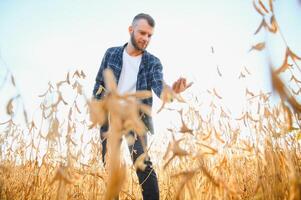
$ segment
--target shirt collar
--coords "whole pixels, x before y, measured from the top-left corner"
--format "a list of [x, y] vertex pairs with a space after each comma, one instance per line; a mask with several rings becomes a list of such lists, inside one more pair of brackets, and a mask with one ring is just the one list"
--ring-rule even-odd
[[[141, 63], [142, 64], [144, 64], [139, 66], [141, 67], [140, 68], [142, 67], [140, 66], [144, 66], [146, 64], [147, 56], [147, 52], [145, 49], [142, 54]], [[122, 54], [125, 48], [128, 44], [128, 42], [126, 43], [122, 46], [121, 56], [122, 58]]]

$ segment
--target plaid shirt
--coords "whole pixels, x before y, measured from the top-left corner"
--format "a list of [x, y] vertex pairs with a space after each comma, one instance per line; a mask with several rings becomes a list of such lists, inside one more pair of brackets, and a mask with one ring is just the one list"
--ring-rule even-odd
[[[144, 51], [142, 56], [141, 65], [140, 63], [138, 74], [136, 86], [136, 90], [147, 90], [151, 91], [151, 88], [159, 98], [163, 88], [163, 80], [162, 65], [159, 59], [146, 51]], [[115, 76], [118, 85], [119, 78], [121, 73], [122, 65], [123, 51], [127, 44], [123, 45], [125, 46], [115, 47], [109, 48], [106, 52], [101, 63], [98, 73], [96, 77], [96, 81], [94, 86], [93, 93], [94, 98], [99, 99], [105, 94], [103, 92], [97, 95], [96, 94], [100, 86], [105, 86], [104, 81], [103, 72], [106, 67], [111, 68]], [[144, 115], [143, 120], [149, 130], [152, 134], [154, 133], [153, 129], [152, 118], [148, 116]], [[147, 99], [143, 99], [142, 102], [152, 107], [153, 97]]]

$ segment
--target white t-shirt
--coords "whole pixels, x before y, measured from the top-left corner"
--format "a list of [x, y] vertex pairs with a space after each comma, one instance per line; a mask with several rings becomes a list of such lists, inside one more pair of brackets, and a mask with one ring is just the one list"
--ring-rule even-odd
[[142, 57], [142, 54], [138, 56], [130, 56], [126, 51], [126, 49], [124, 49], [123, 54], [123, 63], [121, 72], [119, 80], [117, 89], [119, 93], [119, 94], [123, 94], [127, 92], [131, 93], [136, 92], [136, 88], [137, 78]]

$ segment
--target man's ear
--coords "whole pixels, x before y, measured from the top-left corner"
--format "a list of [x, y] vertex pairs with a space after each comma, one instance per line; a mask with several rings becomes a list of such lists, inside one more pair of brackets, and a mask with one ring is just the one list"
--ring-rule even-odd
[[133, 26], [131, 25], [130, 27], [129, 25], [128, 32], [129, 30], [129, 34], [131, 34], [133, 30]]

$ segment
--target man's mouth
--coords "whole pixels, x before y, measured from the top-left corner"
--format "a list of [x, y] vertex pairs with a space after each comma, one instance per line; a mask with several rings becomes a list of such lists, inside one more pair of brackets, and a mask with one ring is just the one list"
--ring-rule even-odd
[[140, 44], [143, 48], [146, 47], [146, 43], [144, 42], [140, 42]]

